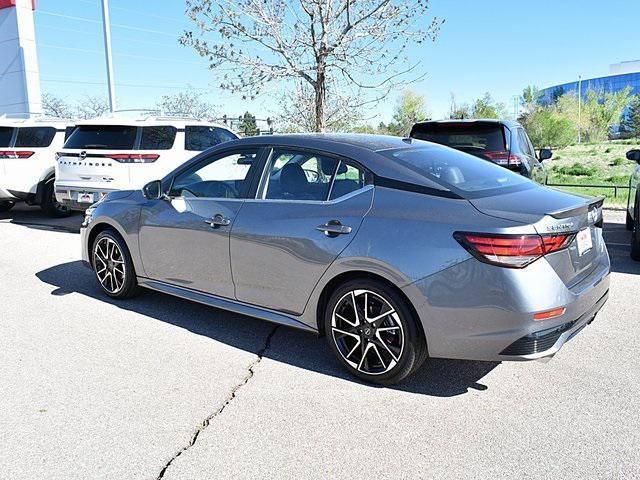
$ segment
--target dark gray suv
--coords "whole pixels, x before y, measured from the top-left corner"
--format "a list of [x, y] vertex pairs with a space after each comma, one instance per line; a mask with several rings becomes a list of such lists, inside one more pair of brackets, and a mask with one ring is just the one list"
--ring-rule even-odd
[[445, 120], [421, 122], [414, 125], [410, 133], [410, 137], [442, 144], [492, 162], [528, 177], [541, 184], [545, 184], [547, 179], [547, 173], [542, 161], [552, 158], [552, 152], [547, 149], [541, 149], [537, 154], [525, 130], [519, 122], [503, 120], [490, 120]]

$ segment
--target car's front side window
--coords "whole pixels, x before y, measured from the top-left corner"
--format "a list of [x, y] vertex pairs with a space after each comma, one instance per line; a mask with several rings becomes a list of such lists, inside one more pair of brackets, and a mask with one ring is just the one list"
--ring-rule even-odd
[[199, 163], [178, 175], [175, 179], [170, 192], [171, 197], [223, 198], [243, 198], [248, 189], [249, 173], [253, 164], [258, 160], [258, 149], [252, 149], [227, 153], [211, 157], [204, 161]]

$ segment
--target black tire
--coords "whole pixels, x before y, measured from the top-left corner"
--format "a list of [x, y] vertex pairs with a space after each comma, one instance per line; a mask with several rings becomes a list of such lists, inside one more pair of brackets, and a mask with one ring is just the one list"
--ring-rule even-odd
[[47, 216], [55, 218], [64, 218], [72, 215], [73, 211], [67, 207], [64, 206], [57, 201], [55, 197], [54, 179], [50, 179], [44, 184], [42, 201], [40, 206], [42, 210]]
[[633, 218], [627, 210], [626, 215], [626, 228], [628, 231], [632, 231], [633, 230], [633, 226], [634, 220]]
[[[341, 285], [331, 294], [324, 313], [324, 328], [329, 346], [340, 362], [351, 374], [365, 381], [379, 384], [388, 385], [400, 382], [418, 369], [427, 357], [427, 344], [417, 319], [403, 297], [394, 289], [381, 282], [370, 279], [350, 280]], [[353, 298], [358, 306], [359, 317], [355, 317], [353, 306]], [[357, 319], [367, 315], [370, 320], [379, 319], [372, 322], [361, 322]], [[368, 314], [363, 313], [366, 307]]]
[[11, 210], [15, 205], [15, 202], [11, 201], [1, 201], [0, 204], [0, 212], [7, 212]]
[[[119, 299], [131, 299], [140, 293], [140, 288], [137, 283], [136, 274], [129, 250], [126, 243], [118, 233], [113, 230], [109, 229], [99, 233], [91, 246], [91, 263], [98, 282], [103, 292], [112, 298]], [[101, 276], [101, 268], [107, 269], [106, 274]], [[105, 254], [113, 262], [105, 262]], [[114, 244], [118, 251], [112, 249]], [[111, 279], [109, 282], [109, 274]]]
[[635, 209], [636, 217], [633, 223], [633, 226], [631, 238], [631, 250], [630, 255], [632, 259], [636, 261], [640, 261], [640, 216], [638, 213], [640, 212], [638, 202]]

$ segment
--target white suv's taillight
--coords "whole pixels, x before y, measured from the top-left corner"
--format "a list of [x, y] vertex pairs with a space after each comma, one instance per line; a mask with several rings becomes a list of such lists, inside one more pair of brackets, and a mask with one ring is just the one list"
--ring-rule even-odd
[[35, 152], [31, 151], [0, 151], [0, 159], [26, 159], [31, 157]]
[[110, 158], [120, 163], [153, 163], [159, 158], [159, 154], [105, 154], [104, 157]]
[[453, 237], [472, 255], [482, 262], [512, 268], [523, 268], [543, 256], [567, 247], [575, 237], [575, 234], [533, 235], [505, 235], [463, 232], [456, 232]]

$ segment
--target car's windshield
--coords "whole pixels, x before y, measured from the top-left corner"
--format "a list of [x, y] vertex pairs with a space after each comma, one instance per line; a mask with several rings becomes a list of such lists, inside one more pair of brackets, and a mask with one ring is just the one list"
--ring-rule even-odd
[[500, 124], [462, 123], [428, 123], [415, 125], [411, 133], [412, 138], [434, 142], [471, 153], [475, 150], [481, 152], [490, 152], [503, 151], [507, 149], [507, 139], [505, 135], [505, 131]]
[[10, 127], [0, 127], [0, 147], [9, 147], [11, 142], [14, 131], [14, 128]]
[[78, 126], [69, 137], [65, 144], [64, 148], [73, 149], [98, 149], [129, 150], [134, 148], [136, 137], [137, 127], [131, 126], [116, 126], [108, 125], [89, 126]]
[[523, 176], [487, 161], [479, 159], [470, 155], [439, 147], [417, 147], [412, 148], [389, 150], [378, 152], [395, 161], [430, 180], [465, 198], [474, 198], [499, 194], [531, 188], [536, 188], [536, 184]]

